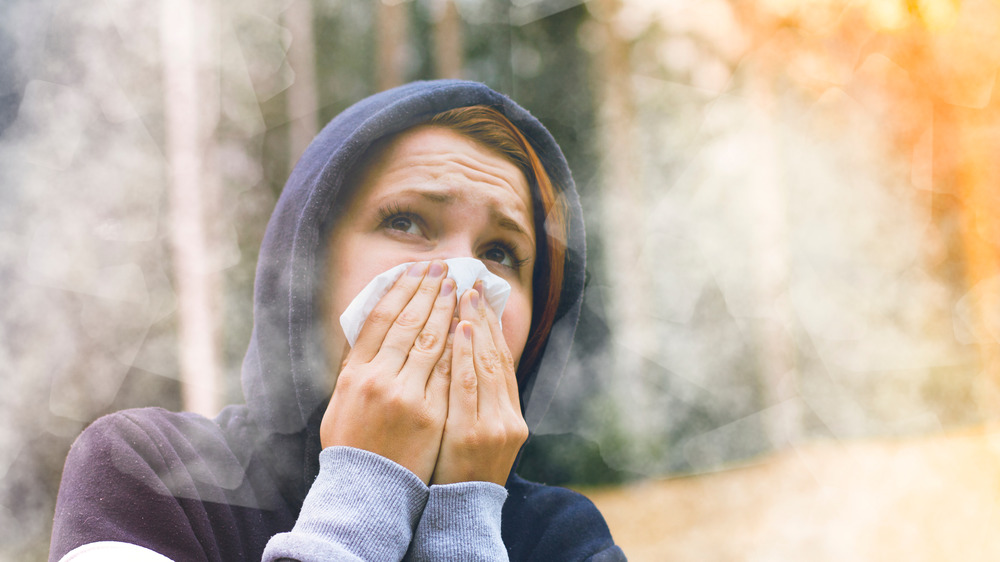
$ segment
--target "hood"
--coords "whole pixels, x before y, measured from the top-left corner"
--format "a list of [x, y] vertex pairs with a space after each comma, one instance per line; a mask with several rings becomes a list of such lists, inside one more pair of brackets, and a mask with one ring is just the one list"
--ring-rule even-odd
[[572, 177], [560, 148], [541, 123], [513, 101], [479, 83], [447, 80], [413, 83], [373, 95], [349, 107], [323, 128], [298, 162], [286, 184], [268, 224], [259, 255], [255, 282], [253, 331], [242, 369], [242, 382], [251, 420], [262, 429], [287, 435], [303, 430], [318, 408], [329, 399], [331, 375], [327, 372], [319, 337], [321, 316], [315, 288], [322, 263], [323, 233], [329, 231], [331, 210], [350, 170], [374, 141], [418, 124], [445, 110], [474, 105], [490, 105], [510, 119], [528, 138], [566, 204], [568, 233], [564, 280], [558, 312], [543, 355], [522, 383], [521, 403], [530, 429], [535, 427], [547, 410], [567, 361], [582, 302], [585, 261], [585, 241], [581, 209]]

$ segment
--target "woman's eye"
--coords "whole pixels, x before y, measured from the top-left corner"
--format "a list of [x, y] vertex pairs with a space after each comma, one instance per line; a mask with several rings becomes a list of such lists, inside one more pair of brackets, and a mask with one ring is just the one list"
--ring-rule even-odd
[[419, 229], [413, 220], [405, 216], [397, 216], [390, 219], [387, 223], [387, 225], [390, 229], [405, 232], [412, 234], [418, 234], [420, 233]]
[[483, 257], [488, 260], [496, 262], [503, 266], [510, 267], [514, 267], [514, 261], [510, 254], [502, 248], [498, 247], [493, 247], [484, 252]]

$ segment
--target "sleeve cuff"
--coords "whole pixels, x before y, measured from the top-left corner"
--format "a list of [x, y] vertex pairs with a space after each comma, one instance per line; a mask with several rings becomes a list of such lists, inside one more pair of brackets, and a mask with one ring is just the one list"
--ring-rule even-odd
[[408, 560], [508, 560], [507, 552], [501, 537], [501, 520], [502, 508], [507, 496], [507, 490], [499, 485], [487, 482], [464, 482], [452, 484], [431, 486], [428, 500], [413, 540]]
[[288, 558], [299, 560], [357, 558], [365, 560], [401, 559], [406, 552], [429, 495], [429, 490], [415, 474], [398, 464], [374, 453], [355, 448], [338, 446], [325, 449], [320, 453], [320, 470], [306, 497], [297, 521], [291, 532], [274, 535], [265, 549], [265, 560]]

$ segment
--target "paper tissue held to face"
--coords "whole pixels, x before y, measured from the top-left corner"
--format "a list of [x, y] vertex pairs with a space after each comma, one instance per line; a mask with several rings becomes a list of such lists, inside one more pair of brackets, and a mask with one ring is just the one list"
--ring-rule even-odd
[[[443, 260], [448, 266], [447, 276], [456, 282], [456, 294], [459, 298], [479, 280], [483, 281], [483, 291], [486, 302], [494, 311], [499, 321], [511, 291], [511, 286], [506, 280], [490, 272], [479, 259], [464, 257]], [[409, 262], [394, 267], [376, 276], [354, 299], [340, 317], [340, 322], [349, 345], [353, 347], [365, 321], [377, 302], [386, 294], [397, 279], [413, 262]]]

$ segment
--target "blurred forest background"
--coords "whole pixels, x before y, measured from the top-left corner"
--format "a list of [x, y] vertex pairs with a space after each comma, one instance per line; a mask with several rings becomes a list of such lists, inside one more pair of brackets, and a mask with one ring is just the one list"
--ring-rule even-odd
[[[1000, 60], [1000, 3], [986, 0], [434, 0], [0, 0], [0, 382], [0, 560], [44, 559], [62, 461], [75, 436], [96, 417], [123, 408], [154, 405], [213, 414], [225, 404], [242, 400], [238, 374], [252, 325], [252, 288], [256, 254], [267, 219], [293, 163], [317, 130], [342, 109], [373, 92], [414, 79], [454, 76], [481, 81], [513, 97], [548, 125], [569, 158], [588, 218], [589, 290], [573, 359], [550, 410], [526, 412], [540, 426], [520, 471], [528, 478], [592, 490], [618, 534], [616, 509], [683, 518], [714, 493], [742, 499], [742, 522], [769, 512], [777, 521], [745, 544], [781, 543], [813, 504], [847, 497], [837, 461], [864, 467], [875, 496], [856, 497], [847, 518], [878, 526], [878, 494], [921, 469], [938, 488], [967, 467], [1000, 469], [1000, 433], [993, 434], [1000, 407], [1000, 100], [995, 86]], [[703, 482], [767, 465], [775, 458], [804, 463], [822, 495], [785, 495], [798, 508], [766, 511], [776, 493], [765, 473], [750, 489], [728, 480], [688, 497], [657, 495], [650, 482]], [[968, 522], [1000, 524], [1000, 479], [992, 472], [974, 492], [981, 500], [942, 515], [980, 555], [997, 527], [967, 539]], [[971, 432], [982, 439], [984, 456], [962, 456], [945, 447], [952, 473], [927, 469], [926, 458], [851, 447], [929, 442]], [[857, 529], [816, 526], [805, 551], [768, 551], [757, 560], [818, 560], [819, 552], [858, 560]], [[751, 560], [751, 550], [731, 551], [734, 535], [702, 536], [690, 560]], [[680, 539], [677, 525], [654, 518], [632, 532]], [[664, 559], [666, 550], [636, 548], [634, 559]], [[916, 520], [900, 544], [928, 531]], [[701, 524], [719, 526], [721, 510]]]

